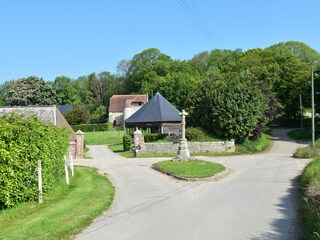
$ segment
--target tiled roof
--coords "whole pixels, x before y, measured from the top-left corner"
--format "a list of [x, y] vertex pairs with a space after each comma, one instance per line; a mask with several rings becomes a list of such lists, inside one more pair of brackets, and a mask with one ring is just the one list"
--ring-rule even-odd
[[126, 118], [125, 123], [135, 123], [140, 122], [138, 123], [147, 122], [180, 122], [181, 118], [178, 110], [159, 93], [157, 93], [153, 98], [136, 112], [127, 119]]
[[134, 102], [139, 102], [146, 103], [147, 101], [147, 95], [114, 95], [110, 98], [109, 111], [110, 112], [123, 112], [125, 107], [131, 106], [131, 103]]

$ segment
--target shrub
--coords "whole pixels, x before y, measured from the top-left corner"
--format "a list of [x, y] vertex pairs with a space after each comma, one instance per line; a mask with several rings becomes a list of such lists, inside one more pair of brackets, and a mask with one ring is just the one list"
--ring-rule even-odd
[[74, 105], [72, 109], [66, 112], [65, 117], [67, 121], [70, 125], [76, 125], [83, 124], [87, 123], [90, 117], [90, 113], [84, 108], [83, 108], [79, 105]]
[[194, 127], [190, 127], [186, 129], [186, 138], [190, 141], [200, 141], [204, 139], [206, 134], [204, 132], [202, 129], [203, 128], [198, 127], [196, 128]]
[[131, 136], [127, 134], [123, 135], [123, 148], [126, 152], [127, 151], [131, 150]]
[[147, 142], [155, 142], [160, 140], [164, 140], [168, 135], [169, 134], [160, 134], [154, 133], [156, 134], [145, 134], [144, 137], [144, 141]]
[[14, 206], [21, 202], [32, 201], [36, 200], [38, 196], [37, 175], [35, 171], [37, 167], [37, 161], [42, 159], [43, 192], [47, 192], [63, 175], [64, 171], [64, 163], [63, 158], [68, 150], [68, 136], [65, 130], [51, 125], [45, 124], [35, 117], [24, 118], [15, 114], [0, 117], [0, 195], [0, 209], [2, 209]]
[[81, 124], [72, 126], [72, 127], [75, 132], [79, 130], [80, 130], [84, 132], [88, 132], [103, 131], [108, 131], [109, 129], [109, 124], [105, 123], [101, 124]]

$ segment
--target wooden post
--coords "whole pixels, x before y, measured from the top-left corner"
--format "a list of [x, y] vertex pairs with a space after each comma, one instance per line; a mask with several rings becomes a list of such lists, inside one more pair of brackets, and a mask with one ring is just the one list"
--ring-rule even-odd
[[68, 169], [68, 165], [66, 155], [64, 158], [65, 168], [66, 182], [69, 186], [69, 178]]
[[73, 158], [72, 154], [69, 154], [69, 160], [71, 171], [71, 175], [74, 176], [74, 171]]
[[39, 203], [43, 203], [43, 198], [42, 183], [42, 175], [41, 160], [38, 160], [38, 170], [37, 168], [38, 174], [38, 182], [39, 198]]

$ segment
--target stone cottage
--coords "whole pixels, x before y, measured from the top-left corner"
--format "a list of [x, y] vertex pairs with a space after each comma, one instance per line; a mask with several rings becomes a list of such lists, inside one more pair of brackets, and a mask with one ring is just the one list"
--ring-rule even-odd
[[109, 109], [109, 119], [108, 121], [112, 123], [115, 126], [122, 125], [124, 122], [124, 120], [131, 116], [134, 113], [141, 108], [144, 104], [148, 102], [148, 96], [146, 95], [114, 95], [110, 98]]

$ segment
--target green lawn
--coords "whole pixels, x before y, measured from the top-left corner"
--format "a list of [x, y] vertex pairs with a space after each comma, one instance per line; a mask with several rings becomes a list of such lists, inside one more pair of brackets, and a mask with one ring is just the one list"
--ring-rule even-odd
[[64, 178], [50, 194], [44, 196], [44, 204], [32, 203], [26, 203], [14, 208], [0, 211], [0, 239], [6, 239], [10, 240], [21, 239], [73, 239], [73, 236], [88, 225], [92, 220], [110, 206], [113, 200], [114, 194], [114, 188], [109, 180], [104, 176], [99, 175], [93, 168], [75, 168], [75, 176], [71, 178], [70, 185], [66, 185]]
[[173, 176], [184, 178], [201, 178], [210, 177], [226, 169], [223, 165], [206, 161], [198, 160], [188, 160], [174, 161], [168, 160], [170, 161], [163, 161], [153, 164], [153, 168], [157, 170], [161, 171]]
[[105, 131], [101, 132], [85, 132], [85, 144], [88, 145], [93, 145], [112, 144], [117, 144], [121, 143], [122, 145], [122, 138], [124, 134], [124, 131]]

